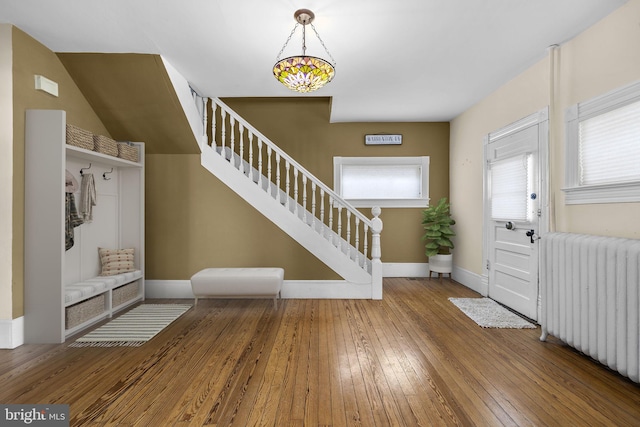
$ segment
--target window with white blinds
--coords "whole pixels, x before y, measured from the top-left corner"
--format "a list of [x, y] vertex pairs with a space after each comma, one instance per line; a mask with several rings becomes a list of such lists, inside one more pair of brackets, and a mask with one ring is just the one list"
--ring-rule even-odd
[[567, 204], [593, 203], [632, 202], [640, 201], [640, 82], [576, 105], [567, 110], [566, 122], [567, 126], [566, 156], [567, 160], [565, 198]]
[[343, 192], [342, 197], [348, 200], [359, 199], [414, 199], [422, 197], [421, 178], [421, 165], [342, 165], [342, 186]]
[[342, 197], [356, 207], [427, 207], [429, 200], [429, 156], [420, 157], [334, 157], [334, 189]]
[[580, 170], [580, 185], [586, 185], [640, 181], [640, 101], [579, 122], [579, 148]]
[[491, 175], [491, 215], [493, 220], [522, 221], [530, 221], [531, 203], [529, 196], [531, 192], [531, 168], [533, 159], [531, 154], [525, 154], [493, 162], [490, 167]]

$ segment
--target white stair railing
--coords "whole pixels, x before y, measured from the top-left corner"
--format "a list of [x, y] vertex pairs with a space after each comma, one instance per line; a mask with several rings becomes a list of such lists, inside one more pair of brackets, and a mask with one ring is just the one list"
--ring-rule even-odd
[[[373, 276], [372, 280], [379, 283], [381, 290], [381, 262], [380, 233], [382, 229], [382, 222], [379, 217], [381, 211], [377, 207], [372, 209], [373, 219], [369, 219], [308, 171], [236, 113], [218, 98], [201, 98], [204, 104], [202, 108], [205, 112], [211, 107], [210, 133], [212, 138], [211, 144], [204, 136], [204, 150], [208, 146], [227, 159], [241, 174], [250, 179], [292, 214], [296, 216], [359, 266]], [[206, 126], [207, 117], [202, 118]]]

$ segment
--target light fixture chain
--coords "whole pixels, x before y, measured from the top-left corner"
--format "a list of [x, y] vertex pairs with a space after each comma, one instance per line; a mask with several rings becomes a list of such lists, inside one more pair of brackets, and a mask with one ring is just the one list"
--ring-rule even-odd
[[282, 48], [278, 54], [276, 59], [276, 63], [279, 61], [282, 54], [289, 42], [293, 36], [296, 30], [299, 25], [297, 22], [291, 32]]
[[336, 65], [336, 61], [328, 50], [320, 36], [315, 27], [312, 23], [308, 24], [311, 26], [325, 51], [328, 54], [332, 61], [334, 68]]
[[306, 54], [306, 25], [303, 25], [302, 32], [303, 36], [302, 41], [302, 53], [304, 57]]

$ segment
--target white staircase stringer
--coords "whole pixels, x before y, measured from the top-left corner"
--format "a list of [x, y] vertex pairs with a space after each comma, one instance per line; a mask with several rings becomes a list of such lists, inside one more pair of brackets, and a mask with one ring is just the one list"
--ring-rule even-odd
[[367, 291], [371, 298], [380, 298], [378, 291], [372, 289], [372, 276], [358, 265], [310, 226], [291, 213], [287, 207], [279, 203], [259, 186], [250, 179], [246, 179], [231, 163], [209, 146], [203, 146], [201, 160], [202, 165], [246, 201], [253, 206], [325, 264], [352, 285], [368, 286], [371, 290]]
[[188, 82], [168, 61], [164, 56], [160, 56], [165, 68], [165, 69], [189, 124], [195, 139], [200, 147], [207, 145], [206, 124], [202, 118], [207, 117], [203, 113], [205, 110], [205, 101], [193, 91]]

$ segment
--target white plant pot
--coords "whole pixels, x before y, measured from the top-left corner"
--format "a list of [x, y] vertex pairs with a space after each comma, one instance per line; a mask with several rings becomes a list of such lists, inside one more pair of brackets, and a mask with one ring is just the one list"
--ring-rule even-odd
[[431, 272], [446, 273], [452, 273], [452, 254], [437, 254], [437, 255], [429, 257], [429, 269]]

